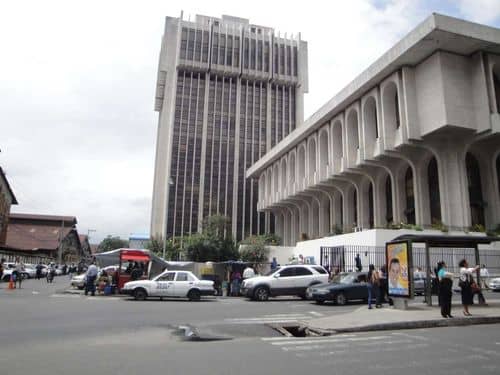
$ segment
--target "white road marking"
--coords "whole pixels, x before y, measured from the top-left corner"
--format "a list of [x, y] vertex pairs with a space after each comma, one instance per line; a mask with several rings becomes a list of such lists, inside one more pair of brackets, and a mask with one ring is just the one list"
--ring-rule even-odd
[[308, 316], [303, 315], [301, 316], [292, 316], [286, 317], [288, 316], [278, 317], [262, 317], [242, 318], [230, 318], [224, 320], [226, 321], [234, 322], [255, 321], [274, 321], [289, 320], [306, 319], [310, 319], [310, 317]]
[[[370, 337], [349, 337], [337, 338], [321, 339], [321, 344], [326, 342], [331, 343], [341, 342], [345, 343], [347, 341], [353, 342], [364, 341], [368, 341], [379, 340], [390, 337], [388, 336], [374, 336]], [[272, 342], [271, 341], [271, 345], [277, 345], [281, 346], [288, 345], [296, 345], [294, 346], [309, 344], [314, 344], [320, 341], [316, 338], [313, 339], [311, 339], [298, 342], [296, 341]]]
[[[262, 341], [287, 341], [285, 340], [292, 341], [298, 343], [305, 340], [311, 340], [311, 337], [268, 337], [264, 338], [261, 338]], [[354, 334], [344, 334], [342, 335], [336, 335], [333, 337], [337, 338], [356, 337], [356, 335]], [[327, 340], [332, 338], [332, 336], [318, 336], [313, 339], [319, 341], [323, 340]]]
[[312, 315], [319, 317], [323, 317], [325, 315], [323, 314], [318, 312], [312, 311], [308, 312]]
[[68, 294], [53, 294], [49, 296], [55, 298], [78, 298], [82, 297], [80, 295]]

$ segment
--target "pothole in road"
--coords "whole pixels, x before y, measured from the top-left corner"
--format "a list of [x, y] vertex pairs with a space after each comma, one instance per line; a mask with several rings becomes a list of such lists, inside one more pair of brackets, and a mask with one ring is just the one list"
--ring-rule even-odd
[[275, 325], [270, 325], [274, 330], [278, 331], [281, 335], [289, 337], [303, 337], [322, 336], [314, 331], [311, 331], [308, 327], [300, 325], [279, 325], [273, 324]]

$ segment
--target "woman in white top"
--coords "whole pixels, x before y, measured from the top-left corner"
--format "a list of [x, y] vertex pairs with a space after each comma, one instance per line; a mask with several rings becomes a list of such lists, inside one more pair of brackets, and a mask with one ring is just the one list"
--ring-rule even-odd
[[468, 267], [468, 263], [466, 259], [462, 259], [459, 263], [460, 271], [460, 281], [461, 293], [463, 309], [463, 314], [466, 316], [470, 316], [469, 307], [473, 302], [473, 297], [472, 286], [473, 278], [472, 274], [478, 270], [479, 266], [471, 268]]

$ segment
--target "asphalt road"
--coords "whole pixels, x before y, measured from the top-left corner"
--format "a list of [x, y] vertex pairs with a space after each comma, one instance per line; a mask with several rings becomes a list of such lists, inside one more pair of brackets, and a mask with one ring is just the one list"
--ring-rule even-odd
[[[290, 324], [297, 320], [348, 312], [360, 306], [320, 306], [298, 299], [281, 299], [265, 303], [252, 302], [238, 298], [210, 298], [198, 303], [177, 300], [140, 302], [114, 297], [90, 297], [56, 293], [68, 286], [68, 280], [58, 277], [52, 286], [37, 280], [26, 281], [21, 290], [8, 291], [5, 284], [0, 284], [0, 374], [170, 374], [305, 374], [310, 373], [359, 374], [363, 373], [376, 374], [497, 374], [500, 366], [500, 345], [499, 326], [479, 326], [387, 332], [378, 332], [315, 338], [285, 338], [266, 324], [283, 322]], [[178, 331], [179, 326], [195, 327], [207, 341], [189, 341], [184, 338], [184, 331]]]

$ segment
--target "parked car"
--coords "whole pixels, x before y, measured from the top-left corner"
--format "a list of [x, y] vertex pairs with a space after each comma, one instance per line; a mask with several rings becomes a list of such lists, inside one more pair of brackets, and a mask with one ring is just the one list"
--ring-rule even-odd
[[214, 283], [213, 281], [199, 279], [192, 273], [188, 271], [166, 271], [151, 280], [138, 280], [125, 283], [123, 288], [119, 291], [123, 294], [127, 294], [132, 296], [137, 300], [144, 300], [149, 297], [159, 297], [160, 299], [174, 297], [187, 298], [192, 301], [196, 301], [200, 300], [201, 296], [212, 296], [215, 294]]
[[329, 274], [321, 265], [287, 265], [279, 268], [270, 272], [264, 276], [257, 276], [243, 281], [240, 291], [242, 295], [254, 300], [265, 301], [270, 297], [286, 295], [295, 295], [305, 299], [306, 297], [306, 290], [309, 286], [328, 282]]
[[[414, 283], [414, 294], [417, 295], [423, 295], [425, 294], [426, 284], [426, 279], [427, 277], [425, 272], [419, 271], [415, 271], [413, 275]], [[438, 294], [438, 281], [433, 273], [432, 275], [431, 273], [431, 286], [432, 284], [431, 290], [432, 294]]]
[[70, 283], [71, 286], [81, 290], [85, 288], [86, 278], [86, 277], [85, 273], [78, 275], [74, 275], [71, 280]]
[[335, 276], [332, 280], [332, 282], [309, 287], [307, 291], [308, 298], [313, 299], [318, 304], [322, 304], [327, 301], [331, 301], [339, 305], [345, 305], [348, 301], [357, 300], [362, 300], [367, 301], [368, 297], [368, 291], [366, 282], [367, 278], [367, 272], [349, 272], [347, 273], [341, 273]]
[[29, 265], [26, 264], [24, 268], [23, 277], [26, 276], [26, 278], [35, 278], [36, 276], [36, 270], [31, 264]]
[[2, 275], [2, 281], [7, 282], [9, 282], [11, 275], [13, 271], [13, 269], [11, 268], [5, 268]]
[[500, 291], [500, 278], [493, 278], [488, 281], [489, 290], [496, 291], [496, 292]]
[[[83, 274], [75, 275], [73, 276], [70, 282], [70, 285], [81, 290], [85, 288], [86, 280], [85, 273], [81, 273]], [[119, 266], [120, 265], [110, 265], [98, 270], [98, 275], [97, 280], [101, 275], [102, 271], [105, 270], [109, 276], [113, 277], [115, 273]], [[126, 265], [122, 265], [121, 269], [123, 273], [126, 269]]]
[[[15, 268], [15, 263], [13, 262], [5, 262], [4, 265], [4, 271], [2, 275], [2, 280], [6, 282], [10, 280], [11, 275]], [[28, 279], [36, 276], [36, 271], [30, 268], [30, 267], [26, 265], [24, 266], [25, 270], [21, 272], [21, 277], [24, 279]]]

